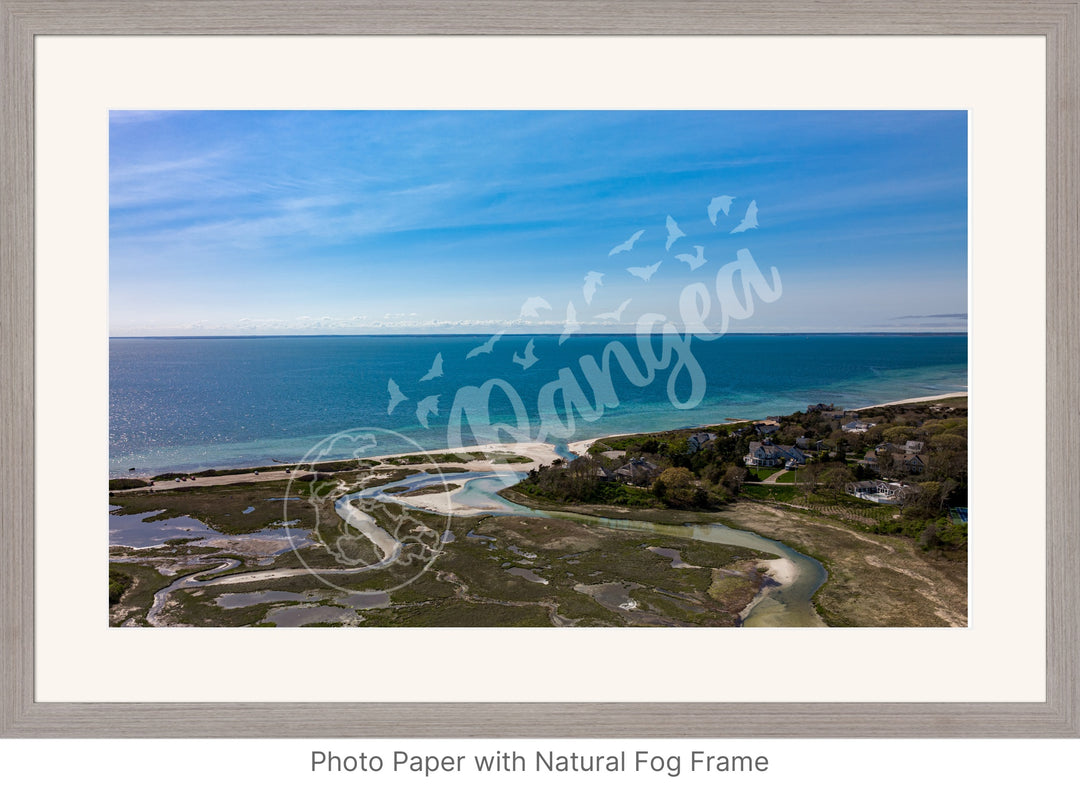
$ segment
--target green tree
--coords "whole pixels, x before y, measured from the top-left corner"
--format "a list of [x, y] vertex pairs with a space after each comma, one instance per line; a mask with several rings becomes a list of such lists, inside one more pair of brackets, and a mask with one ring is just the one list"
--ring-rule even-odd
[[838, 462], [825, 465], [817, 478], [821, 486], [830, 490], [843, 492], [847, 483], [853, 482], [854, 478], [850, 469], [845, 465]]
[[951, 479], [959, 481], [966, 481], [968, 444], [966, 436], [958, 433], [945, 432], [932, 436], [929, 441], [929, 467], [933, 476], [944, 479]]
[[653, 493], [671, 507], [703, 507], [707, 501], [707, 496], [705, 492], [698, 484], [690, 470], [683, 467], [670, 467], [662, 472], [654, 484]]
[[906, 441], [915, 438], [916, 432], [915, 427], [907, 425], [899, 425], [884, 429], [882, 432], [882, 438], [886, 441], [890, 442], [894, 444], [901, 445]]

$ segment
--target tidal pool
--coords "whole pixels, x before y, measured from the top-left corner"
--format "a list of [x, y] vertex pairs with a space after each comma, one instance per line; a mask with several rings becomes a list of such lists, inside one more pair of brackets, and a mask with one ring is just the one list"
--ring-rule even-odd
[[354, 610], [332, 606], [318, 605], [316, 606], [295, 606], [275, 608], [267, 613], [264, 621], [273, 623], [280, 627], [299, 627], [315, 623], [335, 623], [357, 618]]

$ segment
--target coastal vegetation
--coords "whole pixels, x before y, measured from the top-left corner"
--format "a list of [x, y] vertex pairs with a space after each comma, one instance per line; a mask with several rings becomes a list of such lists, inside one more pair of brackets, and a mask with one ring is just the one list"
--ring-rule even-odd
[[[160, 520], [185, 516], [195, 518], [218, 533], [237, 535], [254, 533], [283, 520], [283, 487], [281, 482], [270, 481], [216, 486], [201, 488], [196, 485], [169, 490], [149, 491], [114, 492], [110, 499], [118, 514], [135, 514], [157, 512], [147, 519]], [[316, 484], [312, 482], [294, 482], [291, 487], [294, 496], [303, 498], [288, 503], [289, 519], [298, 521], [298, 528], [314, 528], [314, 508], [307, 500]]]
[[[582, 457], [538, 468], [513, 489], [523, 494], [557, 503], [588, 503], [717, 511], [742, 497], [834, 518], [869, 533], [902, 535], [916, 540], [926, 553], [964, 554], [967, 540], [966, 522], [957, 519], [957, 509], [967, 506], [967, 421], [966, 398], [880, 407], [856, 412], [820, 408], [772, 418], [762, 423], [740, 422], [694, 430], [637, 435], [597, 440]], [[801, 463], [788, 469], [754, 466], [747, 462], [755, 445], [798, 450]], [[851, 485], [878, 479], [902, 485], [901, 499], [884, 503], [853, 496]], [[644, 462], [630, 473], [616, 467], [627, 462]]]
[[[592, 507], [575, 504], [571, 510], [597, 512], [603, 504], [614, 510], [629, 499], [605, 499], [618, 488], [661, 503], [664, 508], [703, 511], [715, 521], [780, 541], [822, 563], [830, 576], [814, 598], [815, 608], [831, 626], [966, 626], [967, 540], [967, 398], [954, 398], [847, 412], [829, 405], [757, 422], [736, 422], [707, 428], [627, 436], [595, 441], [582, 457], [535, 470], [518, 485], [502, 493], [511, 500], [538, 507], [571, 504], [582, 494]], [[787, 468], [755, 466], [746, 460], [761, 446], [800, 448], [805, 462]], [[865, 483], [888, 483], [897, 488], [898, 499], [879, 502], [852, 495]], [[625, 461], [648, 462], [648, 477], [633, 477], [618, 467]]]
[[828, 579], [814, 595], [814, 606], [827, 625], [853, 627], [954, 627], [967, 625], [967, 561], [963, 555], [929, 554], [921, 549], [918, 540], [898, 535], [885, 536], [858, 530], [852, 525], [837, 518], [755, 500], [740, 500], [719, 512], [714, 519], [729, 526], [757, 533], [777, 540], [821, 562], [828, 573]]
[[584, 503], [628, 506], [650, 508], [663, 506], [662, 502], [647, 490], [601, 478], [589, 470], [600, 465], [586, 456], [564, 464], [560, 462], [533, 470], [526, 479], [513, 488], [522, 494], [544, 499], [550, 502], [568, 504]]
[[[286, 506], [282, 479], [260, 480], [253, 469], [239, 482], [198, 479], [155, 490], [135, 487], [110, 494], [115, 513], [144, 515], [148, 523], [187, 515], [205, 524], [211, 536], [192, 531], [150, 547], [112, 547], [109, 584], [111, 622], [115, 625], [261, 626], [736, 626], [769, 583], [768, 553], [692, 539], [680, 527], [717, 523], [777, 540], [823, 564], [829, 576], [812, 600], [820, 617], [833, 626], [962, 626], [966, 624], [966, 438], [966, 399], [848, 412], [820, 409], [750, 422], [598, 440], [576, 458], [539, 465], [502, 495], [540, 515], [457, 515], [435, 524], [421, 501], [461, 489], [459, 482], [398, 486], [410, 476], [466, 474], [481, 462], [527, 463], [533, 459], [513, 453], [446, 455], [424, 470], [421, 455], [356, 461], [330, 472], [307, 471], [290, 481]], [[380, 527], [446, 539], [432, 561], [408, 552], [403, 565], [352, 573], [344, 561], [377, 562], [385, 553], [334, 513], [334, 500], [344, 492], [377, 486], [389, 501], [360, 500], [355, 506]], [[853, 483], [892, 482], [899, 498], [885, 503], [854, 496]], [[752, 451], [794, 449], [798, 446], [803, 463], [781, 466], [749, 461]], [[266, 529], [283, 525], [283, 508], [303, 548], [264, 536]], [[172, 585], [159, 613], [148, 616], [155, 594]], [[633, 520], [640, 529], [620, 529], [623, 520]]]
[[127, 590], [135, 580], [130, 574], [116, 568], [110, 567], [109, 576], [109, 604], [113, 605], [118, 603], [126, 590]]
[[163, 575], [154, 565], [109, 561], [110, 624], [114, 626], [129, 625], [145, 625], [146, 615], [152, 603], [155, 593], [170, 584], [176, 575]]
[[109, 491], [149, 487], [152, 481], [135, 478], [117, 478], [109, 480]]
[[[399, 588], [393, 572], [329, 578], [341, 591], [305, 571], [273, 583], [273, 592], [265, 582], [215, 584], [215, 577], [204, 578], [196, 587], [172, 591], [162, 616], [166, 624], [194, 626], [280, 625], [457, 626], [732, 626], [763, 584], [760, 560], [771, 556], [749, 550], [678, 537], [594, 527], [566, 519], [507, 516], [455, 517], [451, 531], [456, 537], [422, 576]], [[296, 552], [283, 554], [271, 567], [293, 570], [297, 563]], [[159, 576], [140, 593], [144, 602], [170, 579]], [[356, 594], [386, 597], [358, 610]], [[125, 620], [137, 622], [146, 615], [125, 613]], [[327, 561], [305, 557], [313, 567]], [[140, 572], [149, 575], [149, 566], [139, 566]]]

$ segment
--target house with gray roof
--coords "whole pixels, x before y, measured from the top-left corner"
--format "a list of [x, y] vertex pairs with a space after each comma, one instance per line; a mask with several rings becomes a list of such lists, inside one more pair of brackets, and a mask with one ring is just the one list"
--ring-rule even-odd
[[689, 436], [687, 440], [688, 452], [695, 453], [703, 449], [716, 439], [718, 435], [708, 432], [699, 432]]
[[748, 455], [744, 457], [744, 463], [748, 466], [773, 467], [786, 466], [790, 461], [795, 465], [801, 465], [806, 463], [806, 455], [797, 446], [777, 445], [766, 442], [751, 442]]
[[659, 467], [645, 459], [637, 458], [632, 460], [615, 470], [614, 477], [621, 481], [638, 485], [647, 484], [659, 474]]
[[875, 423], [870, 423], [856, 419], [841, 426], [841, 429], [846, 432], [861, 433], [866, 431], [875, 425]]

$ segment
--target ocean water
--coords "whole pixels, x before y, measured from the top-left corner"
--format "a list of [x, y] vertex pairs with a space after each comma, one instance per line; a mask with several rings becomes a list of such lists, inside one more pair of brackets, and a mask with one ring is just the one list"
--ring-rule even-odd
[[[686, 427], [795, 411], [820, 401], [848, 408], [967, 389], [967, 335], [731, 335], [707, 342], [695, 339], [684, 345], [660, 336], [641, 344], [634, 336], [571, 336], [560, 345], [558, 336], [502, 336], [488, 352], [467, 357], [489, 336], [373, 336], [206, 338], [115, 338], [110, 341], [110, 472], [148, 474], [299, 460], [328, 436], [353, 428], [376, 428], [395, 432], [379, 434], [379, 453], [437, 449], [492, 440], [537, 439], [559, 442], [611, 434]], [[388, 383], [392, 378], [404, 397], [391, 411]]]

